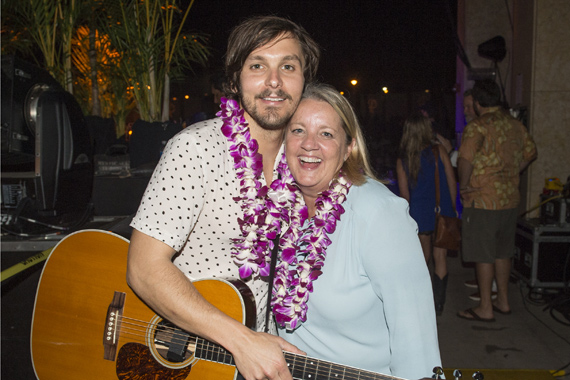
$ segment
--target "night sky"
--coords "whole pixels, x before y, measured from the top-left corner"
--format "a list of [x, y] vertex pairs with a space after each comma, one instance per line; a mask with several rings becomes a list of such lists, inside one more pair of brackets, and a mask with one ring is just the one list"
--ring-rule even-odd
[[286, 17], [302, 25], [321, 46], [322, 56], [319, 71], [319, 80], [332, 84], [340, 90], [350, 90], [350, 79], [358, 79], [361, 92], [376, 93], [385, 85], [392, 91], [399, 92], [429, 89], [433, 91], [450, 91], [455, 82], [455, 60], [454, 35], [456, 4], [455, 0], [304, 0], [277, 1], [271, 0], [196, 0], [191, 11], [186, 26], [192, 31], [199, 31], [210, 35], [214, 54], [210, 61], [212, 66], [221, 65], [229, 33], [232, 27], [248, 16], [271, 14]]

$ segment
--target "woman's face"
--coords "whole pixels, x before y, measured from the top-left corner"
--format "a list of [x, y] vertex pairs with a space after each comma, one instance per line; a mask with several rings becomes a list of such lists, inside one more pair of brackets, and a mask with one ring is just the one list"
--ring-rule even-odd
[[328, 189], [330, 182], [340, 169], [354, 147], [354, 140], [348, 146], [346, 134], [343, 129], [341, 120], [331, 105], [323, 101], [311, 99], [303, 99], [289, 123], [286, 130], [285, 146], [286, 156], [289, 168], [303, 194], [314, 197], [320, 192]]

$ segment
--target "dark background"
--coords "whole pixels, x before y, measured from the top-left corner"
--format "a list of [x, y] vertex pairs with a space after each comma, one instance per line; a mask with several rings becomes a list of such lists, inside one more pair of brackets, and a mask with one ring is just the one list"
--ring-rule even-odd
[[362, 92], [377, 93], [384, 86], [395, 92], [420, 90], [443, 91], [451, 90], [455, 82], [455, 56], [454, 37], [456, 21], [456, 1], [452, 0], [354, 0], [350, 1], [334, 0], [291, 1], [257, 0], [242, 1], [230, 0], [195, 0], [186, 23], [188, 30], [202, 32], [210, 35], [214, 54], [211, 60], [212, 67], [220, 67], [226, 47], [227, 39], [232, 28], [248, 16], [271, 14], [288, 18], [302, 25], [319, 44], [323, 50], [318, 79], [333, 85], [342, 91], [350, 90], [349, 80], [357, 79]]

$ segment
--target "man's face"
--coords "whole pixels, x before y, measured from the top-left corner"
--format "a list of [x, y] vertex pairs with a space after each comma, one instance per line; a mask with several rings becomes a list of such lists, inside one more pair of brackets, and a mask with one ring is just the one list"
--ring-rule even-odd
[[270, 130], [276, 130], [284, 127], [295, 111], [302, 95], [304, 84], [303, 68], [305, 63], [303, 59], [302, 50], [297, 40], [293, 38], [282, 38], [276, 41], [275, 40], [253, 51], [246, 60], [240, 76], [240, 90], [242, 106], [248, 115], [262, 128]]
[[473, 98], [470, 94], [469, 96], [464, 97], [463, 101], [464, 111], [465, 118], [467, 123], [468, 123], [473, 120], [477, 117], [474, 107]]

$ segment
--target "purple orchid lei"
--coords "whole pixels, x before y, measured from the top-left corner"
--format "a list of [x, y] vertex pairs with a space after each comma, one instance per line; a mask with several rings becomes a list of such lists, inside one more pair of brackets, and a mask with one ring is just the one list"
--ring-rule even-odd
[[281, 222], [289, 226], [280, 239], [280, 256], [276, 268], [271, 305], [278, 325], [294, 330], [300, 323], [306, 321], [308, 294], [313, 291], [313, 283], [322, 273], [327, 247], [332, 243], [327, 236], [335, 231], [337, 222], [344, 211], [342, 204], [345, 200], [351, 184], [341, 172], [331, 183], [329, 189], [321, 193], [316, 202], [316, 215], [309, 222], [305, 230], [301, 229], [308, 217], [308, 211], [302, 196], [287, 166], [285, 155], [283, 153], [277, 168], [280, 178], [272, 182], [270, 188], [261, 185], [259, 180], [262, 170], [262, 158], [258, 151], [258, 144], [250, 135], [248, 125], [237, 101], [222, 98], [221, 111], [217, 114], [223, 121], [222, 132], [231, 144], [229, 149], [240, 184], [240, 196], [235, 198], [244, 213], [243, 219], [238, 218], [242, 237], [234, 239], [233, 255], [234, 260], [239, 267], [239, 276], [244, 279], [254, 275], [269, 276], [271, 252], [273, 248], [273, 240], [281, 231]]

